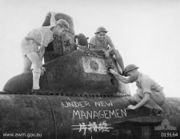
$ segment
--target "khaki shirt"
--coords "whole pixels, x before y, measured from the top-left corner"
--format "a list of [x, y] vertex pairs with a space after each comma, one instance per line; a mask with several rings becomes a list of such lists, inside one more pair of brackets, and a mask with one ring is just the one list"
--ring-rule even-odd
[[107, 50], [112, 47], [114, 47], [114, 46], [110, 37], [106, 35], [104, 40], [100, 41], [102, 40], [100, 40], [95, 36], [91, 38], [90, 42], [91, 48], [98, 49], [99, 50], [103, 49]]
[[153, 94], [151, 93], [155, 92], [161, 92], [163, 91], [163, 87], [162, 87], [158, 84], [152, 79], [148, 76], [144, 74], [140, 73], [136, 82], [136, 84], [138, 88], [139, 91], [144, 94], [145, 93]]
[[35, 40], [36, 42], [40, 44], [40, 46], [42, 46], [47, 47], [50, 42], [53, 41], [53, 32], [51, 30], [51, 26], [47, 26], [49, 27], [40, 27], [42, 28], [35, 29], [28, 33], [27, 38], [31, 38]]

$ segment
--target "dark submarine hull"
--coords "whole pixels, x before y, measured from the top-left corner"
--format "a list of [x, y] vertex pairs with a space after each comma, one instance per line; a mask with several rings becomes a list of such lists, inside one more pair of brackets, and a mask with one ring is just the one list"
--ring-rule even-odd
[[[1, 111], [0, 116], [0, 124], [1, 138], [8, 138], [12, 137], [21, 138], [32, 138], [55, 139], [64, 139], [95, 138], [114, 138], [124, 136], [129, 138], [142, 136], [141, 133], [142, 127], [148, 127], [149, 122], [151, 126], [158, 125], [161, 121], [163, 117], [156, 117], [152, 115], [150, 120], [146, 118], [150, 115], [149, 109], [145, 108], [140, 109], [135, 111], [127, 110], [126, 107], [130, 102], [130, 98], [127, 96], [117, 98], [115, 97], [72, 97], [57, 95], [15, 95], [10, 95], [2, 94], [0, 97], [0, 107]], [[134, 124], [136, 124], [136, 129], [132, 129]], [[138, 116], [142, 120], [138, 122]], [[135, 132], [137, 128], [140, 131]], [[124, 127], [124, 128], [119, 128], [119, 126]], [[124, 131], [125, 126], [127, 130]], [[130, 127], [127, 127], [128, 123]], [[144, 122], [142, 125], [143, 120], [144, 118]], [[126, 127], [124, 123], [126, 123]]]
[[162, 121], [167, 117], [158, 116], [154, 114], [148, 109], [144, 107], [137, 110], [127, 110], [126, 108], [131, 102], [131, 96], [118, 97], [114, 97], [88, 96], [84, 97], [53, 95], [26, 95], [0, 94], [0, 107], [1, 111], [0, 116], [0, 131], [1, 133], [0, 138], [4, 139], [9, 138], [13, 138], [24, 139], [28, 138], [59, 139], [104, 139], [114, 139], [118, 138], [131, 139], [143, 139], [148, 138], [157, 139], [161, 138], [162, 131], [165, 132], [170, 132], [179, 134], [180, 125], [179, 127], [180, 120], [179, 115], [172, 114], [171, 118], [168, 118], [171, 124], [170, 127], [176, 127], [176, 130], [171, 131], [165, 130], [156, 130], [157, 126], [161, 126]]
[[121, 138], [126, 139], [158, 139], [164, 136], [171, 135], [178, 138], [180, 134], [180, 100], [176, 99], [167, 99], [168, 106], [171, 111], [171, 116], [158, 115], [145, 107], [140, 108], [136, 110], [128, 110], [126, 109], [129, 104], [135, 104], [135, 102], [130, 95], [127, 94], [123, 84], [121, 86], [121, 96], [117, 96], [117, 83], [115, 79], [113, 84], [112, 81], [113, 77], [108, 74], [105, 64], [108, 64], [108, 59], [99, 58], [88, 55], [81, 51], [75, 51], [69, 54], [68, 54], [45, 63], [46, 72], [41, 78], [40, 85], [42, 90], [35, 94], [31, 94], [32, 82], [32, 76], [31, 72], [23, 73], [12, 78], [6, 83], [3, 90], [0, 95], [0, 138], [4, 139], [11, 138], [25, 139], [30, 138], [35, 139], [39, 138], [48, 139], [113, 139]]
[[[86, 51], [77, 51], [73, 41], [75, 36], [73, 22], [70, 16], [60, 13], [55, 16], [56, 20], [64, 19], [70, 23], [70, 31], [68, 34], [72, 43], [67, 43], [60, 37], [55, 36], [53, 42], [47, 46], [44, 57], [46, 71], [42, 77], [41, 75], [40, 84], [41, 90], [35, 94], [31, 94], [32, 84], [32, 72], [26, 72], [12, 78], [6, 83], [2, 92], [0, 92], [0, 139], [120, 139], [149, 139], [172, 138], [179, 138], [180, 134], [180, 99], [167, 98], [167, 106], [171, 111], [170, 116], [158, 115], [151, 110], [145, 107], [142, 107], [136, 110], [128, 110], [126, 109], [129, 104], [135, 104], [135, 102], [130, 95], [128, 95], [125, 85], [121, 83], [119, 89], [116, 80], [107, 71], [107, 67], [111, 66], [116, 67], [111, 59], [106, 59], [102, 57], [97, 57]], [[48, 14], [44, 21], [43, 26], [46, 26], [50, 24], [50, 14]], [[120, 92], [121, 96], [117, 95], [118, 89]]]
[[[67, 55], [61, 56], [57, 58], [46, 63], [44, 66], [46, 69], [45, 75], [41, 76], [40, 83], [41, 90], [52, 91], [65, 92], [66, 94], [70, 93], [77, 94], [85, 94], [83, 93], [92, 94], [104, 94], [108, 95], [116, 93], [118, 90], [117, 86], [117, 82], [107, 73], [106, 65], [110, 65], [109, 64], [111, 61], [109, 59], [97, 58], [93, 56], [86, 55], [84, 52], [80, 51], [77, 50]], [[31, 92], [32, 86], [32, 72], [30, 71], [31, 72], [26, 72], [18, 75], [8, 80], [3, 89], [5, 92], [19, 93], [21, 92], [27, 94]], [[114, 84], [113, 85], [111, 81], [112, 79], [114, 80]], [[122, 83], [122, 89], [124, 85]]]

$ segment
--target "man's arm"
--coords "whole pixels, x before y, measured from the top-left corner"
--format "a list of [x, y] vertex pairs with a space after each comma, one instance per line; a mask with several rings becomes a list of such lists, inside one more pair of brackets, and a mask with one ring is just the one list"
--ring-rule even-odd
[[92, 37], [89, 42], [89, 45], [90, 49], [94, 50], [96, 46], [95, 43], [95, 39], [96, 38]]
[[150, 96], [150, 94], [149, 93], [145, 93], [144, 97], [143, 98], [139, 103], [134, 106], [134, 109], [136, 109], [140, 107], [145, 105], [148, 100], [149, 102]]
[[108, 53], [112, 51], [113, 50], [115, 50], [115, 47], [110, 37], [108, 36], [107, 35], [108, 39], [108, 43], [110, 47], [108, 51], [107, 50]]
[[91, 50], [96, 50], [95, 46], [96, 47], [97, 46], [91, 43], [89, 43], [89, 46]]
[[51, 12], [50, 25], [51, 26], [55, 26], [56, 24], [55, 14], [57, 14], [55, 12]]
[[110, 69], [110, 73], [112, 73], [117, 79], [126, 84], [129, 83], [130, 83], [130, 79], [128, 78], [126, 78], [122, 76], [116, 72], [114, 70]]

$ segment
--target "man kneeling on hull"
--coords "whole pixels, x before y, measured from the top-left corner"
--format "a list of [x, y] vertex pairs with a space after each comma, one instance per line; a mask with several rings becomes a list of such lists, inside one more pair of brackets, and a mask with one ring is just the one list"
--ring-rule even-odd
[[153, 110], [157, 110], [157, 112], [166, 112], [165, 105], [165, 97], [163, 92], [163, 88], [152, 79], [148, 76], [139, 72], [138, 69], [139, 68], [135, 65], [132, 64], [125, 67], [124, 73], [123, 74], [128, 77], [127, 78], [122, 76], [116, 72], [114, 70], [110, 69], [110, 72], [115, 76], [117, 80], [122, 82], [125, 83], [131, 83], [136, 82], [137, 90], [137, 92], [133, 98], [138, 103], [135, 105], [129, 105], [128, 108], [133, 110], [138, 108], [142, 106], [145, 106]]

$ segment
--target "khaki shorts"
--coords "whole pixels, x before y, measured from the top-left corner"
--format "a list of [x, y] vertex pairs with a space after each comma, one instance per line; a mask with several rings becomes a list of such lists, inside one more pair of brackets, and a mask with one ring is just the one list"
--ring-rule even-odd
[[[154, 92], [150, 93], [150, 99], [151, 99], [157, 104], [160, 106], [164, 104], [165, 100], [165, 96], [163, 92]], [[144, 95], [142, 91], [138, 90], [137, 89], [137, 93], [134, 95], [134, 99], [137, 103], [138, 102], [143, 99]]]
[[165, 96], [163, 92], [152, 92], [150, 96], [151, 96], [151, 97], [157, 104], [161, 106], [162, 105], [164, 104], [165, 100]]

